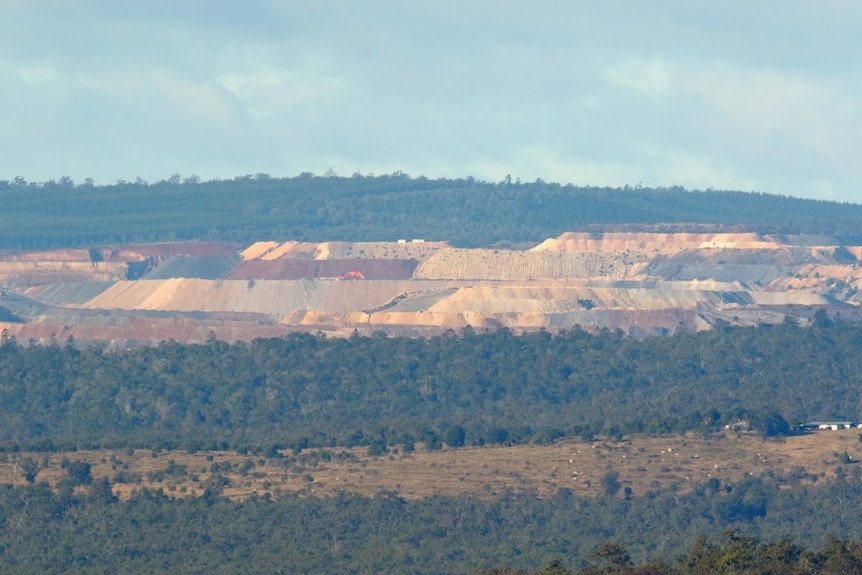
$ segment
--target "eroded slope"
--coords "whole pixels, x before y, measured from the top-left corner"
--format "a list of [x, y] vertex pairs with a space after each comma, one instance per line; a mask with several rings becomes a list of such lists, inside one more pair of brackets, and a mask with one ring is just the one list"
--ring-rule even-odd
[[787, 314], [808, 318], [821, 308], [851, 320], [861, 316], [862, 246], [843, 245], [831, 237], [782, 237], [745, 233], [592, 232], [563, 234], [527, 249], [454, 249], [444, 242], [407, 241], [372, 243], [326, 242], [321, 243], [264, 241], [246, 247], [223, 244], [174, 244], [0, 255], [0, 303], [25, 322], [3, 324], [10, 334], [41, 339], [48, 334], [121, 341], [196, 340], [212, 334], [230, 340], [275, 335], [294, 329], [315, 330], [338, 334], [382, 329], [392, 333], [421, 335], [465, 327], [527, 329], [561, 329], [579, 325], [589, 329], [618, 328], [636, 336], [709, 328], [717, 320], [745, 323], [782, 321]]

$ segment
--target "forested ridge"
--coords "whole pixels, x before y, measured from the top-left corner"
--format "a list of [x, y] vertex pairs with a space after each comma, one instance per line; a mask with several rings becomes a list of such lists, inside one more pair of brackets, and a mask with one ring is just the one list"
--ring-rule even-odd
[[731, 492], [713, 490], [707, 485], [686, 496], [666, 490], [631, 500], [617, 497], [580, 498], [563, 491], [545, 500], [529, 493], [506, 493], [489, 501], [472, 497], [432, 497], [410, 503], [387, 491], [368, 498], [344, 493], [327, 499], [290, 495], [272, 499], [260, 496], [236, 502], [211, 492], [199, 498], [173, 499], [158, 491], [142, 490], [124, 502], [114, 497], [106, 480], [81, 488], [66, 480], [54, 491], [45, 484], [0, 487], [0, 569], [4, 573], [437, 573], [546, 573], [634, 573], [703, 574], [712, 573], [807, 574], [858, 573], [862, 568], [859, 517], [862, 512], [862, 483], [857, 474], [823, 486], [780, 488], [770, 477], [752, 478], [737, 484]]
[[264, 174], [203, 182], [195, 177], [173, 177], [151, 184], [142, 180], [95, 186], [90, 179], [77, 185], [70, 178], [38, 183], [18, 179], [0, 181], [0, 250], [22, 250], [169, 241], [217, 240], [250, 243], [261, 239], [319, 241], [392, 241], [399, 238], [421, 238], [447, 241], [466, 248], [507, 242], [535, 242], [593, 225], [656, 224], [715, 224], [787, 234], [822, 234], [862, 238], [862, 205], [811, 200], [756, 193], [721, 191], [688, 191], [679, 187], [653, 189], [584, 187], [543, 182], [522, 183], [508, 179], [494, 184], [473, 179], [431, 179], [400, 174], [344, 177], [304, 174], [290, 178], [273, 178]]
[[862, 396], [862, 327], [829, 319], [820, 311], [810, 327], [802, 327], [790, 319], [781, 324], [740, 327], [722, 324], [710, 331], [637, 341], [609, 331], [591, 334], [577, 328], [552, 335], [542, 331], [518, 336], [504, 329], [480, 334], [469, 329], [424, 339], [358, 335], [345, 339], [303, 334], [231, 344], [214, 339], [202, 345], [165, 342], [157, 346], [109, 352], [68, 342], [23, 346], [7, 335], [0, 346], [0, 415], [4, 422], [0, 445], [42, 450], [111, 447], [206, 449], [256, 449], [369, 445], [382, 450], [388, 445], [412, 442], [451, 446], [554, 441], [558, 437], [707, 430], [745, 417], [770, 434], [784, 431], [783, 425], [822, 419], [858, 419]]

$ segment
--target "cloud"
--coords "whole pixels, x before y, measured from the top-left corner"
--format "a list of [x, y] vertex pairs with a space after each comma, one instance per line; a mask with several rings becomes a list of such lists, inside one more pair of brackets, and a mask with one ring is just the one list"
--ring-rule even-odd
[[763, 140], [788, 139], [799, 145], [826, 155], [831, 153], [827, 134], [830, 123], [850, 110], [850, 106], [816, 79], [768, 70], [748, 70], [736, 71], [720, 68], [696, 74], [689, 87], [711, 104], [720, 116], [722, 122], [728, 122], [736, 128], [744, 128], [748, 136]]
[[233, 118], [233, 110], [224, 93], [220, 92], [217, 87], [208, 83], [195, 82], [174, 74], [167, 70], [155, 70], [150, 75], [151, 82], [168, 104], [178, 114], [187, 120], [201, 120], [209, 122], [223, 122]]
[[814, 5], [803, 0], [787, 0], [778, 11], [771, 0], [730, 1], [709, 4], [664, 0], [649, 4], [628, 0], [586, 3], [537, 0], [529, 6], [517, 0], [405, 3], [394, 0], [292, 2], [284, 0], [170, 0], [130, 3], [107, 0], [0, 0], [0, 124], [0, 180], [20, 175], [33, 179], [93, 177], [100, 182], [140, 175], [151, 181], [178, 172], [218, 178], [257, 172], [285, 175], [333, 168], [340, 174], [403, 171], [414, 174], [557, 180], [590, 185], [670, 185], [744, 189], [854, 200], [862, 142], [862, 115], [856, 96], [862, 86], [862, 9], [832, 0]]
[[663, 58], [656, 57], [648, 60], [636, 59], [630, 59], [610, 66], [604, 70], [604, 76], [608, 81], [620, 86], [631, 89], [644, 94], [659, 96], [669, 90], [671, 86], [671, 75], [667, 64]]
[[339, 77], [337, 72], [330, 69], [322, 59], [311, 57], [292, 59], [279, 58], [279, 53], [265, 46], [226, 54], [220, 58], [215, 76], [216, 82], [233, 95], [251, 117], [261, 121], [270, 121], [288, 117], [304, 106], [319, 106], [338, 100], [347, 88], [348, 82]]
[[[705, 135], [718, 141], [724, 153], [739, 172], [749, 174], [747, 179], [758, 182], [761, 189], [772, 192], [801, 194], [832, 199], [841, 195], [838, 190], [860, 175], [857, 158], [862, 149], [862, 140], [853, 126], [859, 125], [862, 109], [848, 89], [839, 82], [813, 74], [721, 65], [703, 66], [689, 74], [685, 90], [700, 99], [705, 106], [703, 126]], [[831, 186], [822, 183], [832, 180]]]
[[0, 59], [0, 74], [6, 75], [8, 84], [19, 83], [25, 86], [34, 86], [51, 84], [57, 80], [58, 74], [56, 70], [52, 65], [45, 63], [26, 63], [4, 62]]

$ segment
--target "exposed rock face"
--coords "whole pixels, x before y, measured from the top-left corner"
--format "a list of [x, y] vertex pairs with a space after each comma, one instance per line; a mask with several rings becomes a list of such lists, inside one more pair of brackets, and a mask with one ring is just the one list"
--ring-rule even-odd
[[362, 279], [410, 279], [418, 263], [416, 260], [393, 259], [362, 259], [358, 258], [321, 260], [283, 259], [265, 260], [257, 259], [243, 262], [228, 274], [228, 279], [282, 279], [286, 280], [310, 278], [338, 278], [358, 271]]
[[125, 278], [129, 269], [125, 262], [93, 262], [46, 260], [21, 260], [2, 262], [0, 266], [0, 285], [14, 286], [27, 285], [32, 283], [47, 282], [54, 283], [84, 281], [112, 281]]
[[446, 242], [427, 242], [419, 240], [403, 241], [396, 242], [325, 242], [319, 243], [297, 242], [258, 242], [242, 251], [241, 255], [244, 260], [256, 260], [271, 261], [285, 259], [307, 259], [320, 260], [353, 258], [372, 259], [395, 259], [423, 261], [441, 249], [449, 247]]
[[372, 243], [259, 242], [247, 247], [213, 243], [156, 245], [0, 255], [0, 305], [27, 321], [1, 325], [12, 335], [27, 340], [53, 337], [106, 340], [118, 345], [167, 339], [199, 341], [211, 332], [228, 341], [283, 334], [296, 329], [339, 334], [383, 330], [395, 334], [425, 335], [462, 327], [558, 330], [580, 325], [586, 329], [621, 329], [635, 337], [708, 328], [718, 320], [743, 323], [782, 321], [787, 314], [807, 318], [820, 308], [849, 320], [862, 319], [862, 246], [843, 245], [829, 237], [780, 238], [749, 233], [565, 233], [526, 250], [455, 249], [442, 242], [407, 241]]
[[602, 234], [586, 233], [566, 233], [556, 238], [547, 239], [530, 251], [553, 251], [586, 252], [604, 251], [621, 252], [628, 251], [673, 253], [684, 250], [719, 249], [776, 249], [783, 246], [768, 238], [752, 233], [644, 233], [611, 232]]
[[638, 277], [645, 269], [649, 259], [644, 253], [627, 251], [623, 252], [604, 251], [582, 252], [556, 251], [528, 251], [488, 250], [484, 249], [462, 250], [442, 250], [418, 266], [414, 277], [433, 279], [513, 280], [528, 279], [551, 279], [605, 277], [619, 279]]

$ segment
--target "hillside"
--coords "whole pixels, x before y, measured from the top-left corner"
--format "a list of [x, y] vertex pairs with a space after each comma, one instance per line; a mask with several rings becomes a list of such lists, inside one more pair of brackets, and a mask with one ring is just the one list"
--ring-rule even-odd
[[764, 233], [834, 235], [844, 238], [862, 238], [862, 205], [799, 199], [784, 196], [726, 191], [691, 191], [680, 188], [609, 188], [576, 186], [545, 182], [485, 182], [474, 179], [431, 179], [396, 173], [390, 175], [341, 177], [304, 174], [291, 178], [273, 178], [264, 174], [204, 182], [171, 180], [148, 183], [140, 180], [96, 187], [90, 181], [77, 185], [67, 179], [61, 182], [28, 182], [19, 177], [12, 181], [0, 180], [0, 250], [22, 251], [163, 242], [228, 241], [248, 246], [259, 240], [344, 243], [420, 238], [448, 241], [458, 247], [509, 247], [527, 242], [533, 244], [569, 231], [590, 231], [593, 226], [612, 226], [618, 231], [629, 231], [632, 225], [666, 231], [669, 224], [703, 232], [714, 231], [716, 226]]
[[[604, 477], [610, 472], [616, 473], [620, 491], [639, 497], [671, 487], [679, 494], [688, 494], [715, 479], [719, 485], [735, 485], [750, 476], [768, 475], [785, 486], [835, 481], [836, 474], [856, 469], [862, 449], [855, 430], [820, 432], [767, 441], [754, 434], [725, 432], [708, 435], [630, 436], [620, 440], [566, 440], [547, 445], [475, 447], [458, 449], [403, 451], [403, 446], [393, 446], [389, 452], [369, 456], [367, 448], [312, 449], [297, 453], [285, 450], [263, 456], [225, 451], [204, 452], [131, 450], [78, 451], [47, 454], [21, 453], [0, 463], [0, 483], [19, 485], [26, 483], [20, 462], [29, 458], [41, 462], [34, 479], [55, 485], [68, 475], [61, 463], [67, 458], [91, 464], [93, 479], [110, 481], [116, 494], [124, 498], [143, 488], [161, 489], [175, 497], [201, 496], [216, 474], [228, 479], [222, 495], [233, 498], [300, 493], [317, 497], [332, 497], [343, 491], [369, 496], [388, 491], [411, 501], [436, 496], [457, 497], [467, 495], [488, 499], [509, 491], [533, 493], [546, 499], [565, 489], [581, 497], [598, 497], [605, 493]], [[843, 463], [836, 454], [848, 453], [853, 463]]]
[[22, 341], [51, 338], [107, 341], [117, 345], [165, 340], [200, 341], [212, 335], [230, 342], [303, 330], [342, 335], [382, 330], [392, 334], [426, 335], [464, 327], [556, 330], [579, 325], [589, 330], [620, 329], [634, 337], [707, 329], [718, 321], [747, 324], [780, 322], [787, 316], [810, 318], [819, 308], [850, 321], [861, 316], [862, 246], [827, 236], [788, 236], [729, 231], [644, 231], [568, 232], [522, 249], [454, 248], [449, 243], [406, 240], [387, 242], [256, 242], [249, 245], [218, 243], [180, 243], [0, 254], [0, 305], [20, 321], [3, 322], [1, 327]]

